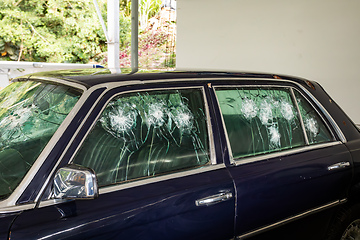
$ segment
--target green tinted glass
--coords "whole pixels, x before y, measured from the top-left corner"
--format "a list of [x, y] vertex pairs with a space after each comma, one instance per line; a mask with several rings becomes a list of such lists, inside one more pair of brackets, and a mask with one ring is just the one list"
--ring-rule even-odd
[[334, 138], [326, 126], [324, 122], [315, 110], [309, 103], [309, 102], [304, 99], [301, 94], [296, 91], [295, 90], [295, 95], [304, 124], [309, 143], [310, 144], [322, 143], [327, 142], [333, 141]]
[[30, 82], [17, 82], [10, 85], [0, 92], [0, 199], [5, 198], [11, 194], [18, 185], [39, 155], [59, 126], [71, 110], [79, 98], [80, 93], [69, 87], [48, 84], [28, 81]]
[[231, 147], [234, 158], [238, 158], [272, 152], [296, 147], [305, 145], [304, 137], [299, 117], [292, 99], [290, 90], [286, 88], [252, 88], [217, 88], [216, 92], [222, 113]]
[[201, 91], [196, 89], [153, 91], [122, 95], [109, 103], [76, 156], [73, 162], [94, 169], [98, 179], [99, 187], [158, 175], [181, 170], [199, 167], [209, 163], [209, 153], [206, 117], [204, 113], [204, 103]]

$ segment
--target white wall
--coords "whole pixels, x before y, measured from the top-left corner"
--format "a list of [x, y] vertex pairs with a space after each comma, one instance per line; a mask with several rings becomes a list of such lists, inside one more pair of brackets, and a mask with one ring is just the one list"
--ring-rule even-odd
[[354, 0], [223, 0], [177, 0], [177, 69], [206, 69], [266, 72], [288, 74], [303, 77], [319, 82], [356, 123], [360, 123], [360, 0]]

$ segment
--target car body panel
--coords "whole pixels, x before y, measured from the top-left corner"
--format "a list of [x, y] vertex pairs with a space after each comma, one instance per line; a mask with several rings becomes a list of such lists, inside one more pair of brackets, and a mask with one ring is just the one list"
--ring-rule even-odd
[[[253, 157], [249, 157], [237, 160], [231, 160], [230, 147], [227, 137], [223, 134], [222, 138], [224, 155], [228, 157], [229, 163], [228, 168], [235, 182], [237, 192], [236, 235], [242, 239], [252, 236], [289, 221], [299, 218], [317, 211], [322, 208], [327, 208], [329, 204], [334, 207], [347, 197], [348, 187], [352, 179], [352, 157], [344, 143], [340, 141], [302, 147]], [[212, 87], [233, 86], [283, 86], [294, 87], [302, 91], [308, 88], [290, 83], [274, 82], [269, 82], [265, 80], [254, 82], [238, 81], [223, 83], [215, 82]], [[347, 164], [345, 168], [329, 170], [329, 167], [343, 162]], [[216, 110], [218, 122], [223, 125], [220, 109]], [[220, 133], [225, 133], [225, 126], [220, 126]], [[329, 126], [332, 120], [324, 117]], [[341, 136], [336, 136], [337, 139], [346, 140]], [[216, 99], [215, 93], [211, 96]], [[336, 123], [332, 124], [337, 127]]]
[[[72, 113], [68, 125], [58, 131], [52, 145], [47, 147], [27, 176], [27, 181], [20, 186], [22, 193], [4, 207], [0, 204], [0, 239], [93, 239], [185, 239], [229, 239], [234, 237], [245, 238], [251, 237], [291, 221], [296, 224], [298, 219], [326, 209], [336, 209], [335, 207], [353, 199], [352, 195], [360, 197], [360, 133], [352, 122], [317, 83], [298, 78], [280, 75], [256, 73], [196, 72], [178, 72], [147, 74], [103, 74], [87, 75], [75, 70], [64, 73], [59, 72], [42, 74], [38, 73], [27, 78], [80, 86], [85, 91], [77, 109]], [[203, 167], [146, 179], [100, 188], [100, 197], [90, 200], [57, 200], [52, 198], [52, 181], [57, 170], [71, 162], [99, 117], [105, 106], [113, 97], [126, 92], [167, 89], [190, 88], [202, 88], [206, 107], [212, 159], [211, 164]], [[334, 137], [334, 142], [309, 146], [236, 160], [232, 159], [231, 152], [217, 100], [214, 86], [253, 85], [292, 87], [305, 95], [315, 109], [321, 114]], [[216, 200], [216, 204], [199, 204], [204, 200]], [[337, 168], [338, 163], [343, 167]]]
[[328, 171], [328, 166], [339, 162], [339, 158], [343, 161], [351, 161], [351, 157], [344, 145], [341, 144], [301, 153], [286, 155], [236, 166], [229, 169], [235, 181], [238, 195], [237, 210], [237, 235], [241, 235], [256, 230], [316, 208], [324, 206], [334, 201], [338, 201], [345, 198], [347, 190], [344, 186], [348, 186], [351, 180], [352, 173], [350, 167], [332, 171]]
[[21, 212], [16, 212], [14, 213], [0, 213], [0, 239], [8, 239], [9, 229], [10, 229], [13, 222], [20, 213]]
[[[196, 206], [195, 201], [202, 198], [223, 192], [230, 192], [235, 195], [232, 181], [225, 167], [220, 169], [145, 185], [102, 194], [95, 200], [78, 200], [57, 204], [23, 212], [17, 219], [11, 229], [11, 239], [60, 239], [64, 238], [75, 239], [112, 239], [116, 238], [127, 239], [211, 239], [232, 238], [233, 232], [235, 198], [209, 206]], [[217, 227], [221, 227], [222, 231], [218, 231]], [[32, 219], [35, 213], [37, 218]]]

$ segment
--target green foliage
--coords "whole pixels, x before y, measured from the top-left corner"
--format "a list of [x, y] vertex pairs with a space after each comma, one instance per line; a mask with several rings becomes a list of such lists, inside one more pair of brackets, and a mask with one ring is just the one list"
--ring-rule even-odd
[[159, 11], [161, 7], [162, 1], [160, 0], [139, 0], [139, 16], [140, 28], [141, 30], [145, 30], [148, 26], [148, 20], [156, 15]]
[[101, 60], [106, 49], [106, 40], [102, 29], [99, 23], [92, 1], [86, 0], [19, 0], [15, 2], [12, 0], [1, 0], [0, 5], [0, 60], [23, 60], [27, 61], [84, 63]]
[[[96, 62], [107, 66], [107, 47], [105, 35], [100, 23], [92, 0], [0, 0], [0, 60], [49, 62], [80, 63]], [[168, 56], [174, 60], [176, 55], [170, 55], [166, 48], [170, 37], [169, 27], [153, 27], [149, 22], [150, 18], [156, 19], [161, 24], [159, 14], [162, 0], [139, 0], [139, 25], [140, 29], [139, 42], [139, 66], [145, 68], [174, 67], [174, 61], [164, 63], [164, 59]], [[121, 67], [130, 67], [131, 23], [131, 0], [120, 0], [120, 57]], [[103, 18], [106, 23], [107, 0], [97, 0]], [[168, 26], [174, 23], [167, 22]]]
[[130, 16], [126, 16], [122, 11], [120, 14], [120, 33], [119, 31], [120, 37], [120, 49], [122, 49], [126, 47], [130, 44], [131, 40], [131, 18]]

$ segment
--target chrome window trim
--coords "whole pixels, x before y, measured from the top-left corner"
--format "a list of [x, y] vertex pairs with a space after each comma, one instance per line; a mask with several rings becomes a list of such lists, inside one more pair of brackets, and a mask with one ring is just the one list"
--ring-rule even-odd
[[[106, 93], [108, 91], [104, 90], [104, 92], [100, 94], [100, 95], [83, 119], [81, 123], [79, 123], [79, 125], [73, 136], [72, 136], [64, 150], [58, 159], [58, 160], [49, 174], [40, 191], [39, 190], [39, 195], [36, 197], [35, 202], [39, 202], [41, 195], [42, 197], [42, 193], [46, 188], [50, 180], [61, 161], [73, 142], [76, 137], [91, 113], [95, 107], [101, 99]], [[73, 118], [77, 113], [78, 111], [83, 105], [84, 103], [92, 93], [99, 89], [103, 88], [105, 87], [96, 87], [98, 86], [88, 89], [84, 94], [84, 99], [79, 99], [79, 101], [82, 100], [78, 110], [73, 114]]]
[[[66, 80], [50, 77], [42, 77], [32, 76], [28, 79], [25, 80], [27, 81], [31, 81], [46, 82], [55, 83], [53, 84], [59, 83], [63, 85], [68, 86], [82, 90], [84, 92], [86, 92], [88, 89], [83, 85], [79, 83], [67, 81]], [[22, 79], [20, 76], [19, 80], [21, 80]]]
[[[332, 127], [336, 133], [337, 137], [344, 143], [348, 142], [347, 141], [347, 140], [340, 128], [332, 117], [328, 112], [322, 105], [307, 89], [300, 85], [298, 85], [307, 96], [309, 96], [312, 101], [316, 104], [323, 114], [319, 114], [322, 119], [324, 114], [325, 117], [331, 125]], [[303, 92], [298, 91], [309, 103], [309, 104], [313, 106], [311, 102], [307, 99], [308, 98], [301, 93]], [[327, 121], [323, 121], [325, 122], [326, 125], [327, 123]], [[315, 107], [314, 109], [317, 111], [317, 110]]]
[[303, 133], [305, 141], [305, 144], [308, 145], [309, 145], [309, 141], [306, 131], [303, 119], [299, 106], [298, 102], [296, 101], [295, 92], [294, 94], [294, 89], [292, 88], [290, 88], [291, 93], [292, 97], [293, 100], [298, 114], [299, 118]]
[[158, 176], [151, 177], [141, 180], [135, 180], [132, 182], [122, 183], [115, 185], [111, 186], [107, 186], [99, 188], [99, 194], [104, 194], [112, 192], [131, 188], [135, 187], [168, 180], [180, 178], [193, 175], [220, 169], [224, 169], [226, 168], [225, 164], [217, 164], [215, 165], [205, 165], [205, 166], [194, 169], [189, 169], [169, 174], [166, 174]]
[[[204, 104], [205, 112], [207, 120], [208, 134], [208, 139], [210, 159], [210, 165], [206, 165], [203, 167], [217, 166], [216, 161], [214, 141], [212, 129], [211, 124], [210, 112], [209, 107], [206, 101], [205, 86], [189, 86], [187, 87], [167, 87], [151, 88], [135, 90], [123, 91], [115, 94], [108, 99], [104, 104], [93, 122], [87, 131], [85, 135], [71, 157], [68, 163], [71, 163], [82, 145], [89, 134], [98, 120], [104, 110], [111, 100], [115, 98], [125, 94], [137, 92], [154, 91], [179, 90], [182, 89], [198, 89], [202, 92], [204, 100]], [[99, 99], [111, 90], [120, 86], [116, 85], [112, 85], [116, 87], [106, 90]], [[193, 169], [187, 169], [185, 170], [180, 170], [180, 173], [190, 171]], [[87, 120], [89, 114], [91, 113], [96, 104], [95, 103], [93, 107], [86, 117]], [[59, 159], [61, 159], [70, 145], [70, 143], [67, 148]], [[83, 124], [82, 123], [78, 130], [74, 136], [76, 136], [78, 132], [81, 128]], [[103, 192], [102, 187], [99, 190], [100, 194]], [[55, 167], [52, 171], [52, 174], [55, 170]], [[121, 183], [115, 186], [122, 185]], [[172, 175], [171, 173], [167, 175]], [[61, 161], [59, 160], [58, 164]], [[123, 183], [128, 184], [130, 183]], [[191, 173], [194, 174], [196, 173]]]
[[[315, 106], [314, 106], [312, 102], [310, 102], [308, 98], [303, 94], [299, 91], [295, 89], [293, 92], [295, 98], [295, 91], [299, 93], [315, 111], [317, 114], [321, 119], [323, 123], [329, 131], [331, 134], [333, 138], [333, 140], [336, 140], [336, 135], [343, 143], [341, 136], [338, 135], [333, 133], [334, 130], [336, 133], [336, 129], [334, 128], [329, 127], [329, 125], [327, 121], [326, 122], [323, 115], [325, 114], [322, 109], [321, 112], [324, 114], [319, 113], [319, 112]], [[299, 107], [299, 106], [296, 100], [297, 107]], [[306, 134], [306, 130], [304, 128], [304, 130]], [[299, 113], [301, 116], [300, 110]], [[329, 119], [325, 116], [325, 118]], [[310, 144], [309, 142], [308, 144]], [[325, 109], [324, 110], [325, 112]]]
[[[190, 169], [179, 172], [157, 176], [139, 180], [135, 180], [131, 182], [125, 182], [125, 183], [108, 186], [106, 186], [99, 188], [99, 194], [105, 194], [127, 189], [131, 188], [164, 181], [169, 180], [180, 178], [203, 173], [222, 169], [226, 169], [225, 164], [218, 164], [214, 165], [209, 165], [201, 167], [194, 169]], [[50, 206], [69, 201], [72, 200], [60, 199], [46, 199], [48, 200], [40, 201], [39, 208]]]
[[321, 211], [327, 209], [337, 206], [346, 202], [347, 200], [348, 199], [344, 199], [340, 200], [334, 201], [316, 208], [314, 208], [304, 212], [279, 221], [275, 223], [262, 227], [253, 231], [248, 232], [244, 234], [237, 236], [236, 239], [245, 239], [252, 236], [267, 231], [265, 230], [270, 230], [277, 227], [281, 226], [285, 224], [293, 221], [310, 215]]
[[[334, 138], [333, 141], [325, 143], [309, 145], [308, 139], [306, 133], [303, 123], [300, 111], [299, 110], [298, 103], [295, 101], [294, 104], [298, 113], [300, 117], [301, 123], [303, 130], [304, 137], [307, 145], [304, 145], [301, 149], [305, 148], [309, 150], [317, 148], [322, 148], [323, 145], [328, 146], [336, 145], [340, 143], [345, 143], [346, 139], [344, 135], [338, 126], [330, 115], [326, 110], [314, 96], [302, 86], [300, 84], [289, 81], [281, 81], [284, 82], [288, 82], [295, 85], [303, 90], [313, 101], [322, 112], [324, 114], [320, 114], [317, 109], [302, 92], [298, 90], [293, 86], [284, 86], [273, 84], [253, 84], [255, 85], [248, 84], [240, 85], [242, 84], [226, 85], [221, 84], [217, 85], [212, 85], [216, 99], [220, 111], [223, 127], [224, 125], [224, 132], [227, 143], [227, 147], [229, 152], [230, 159], [230, 163], [236, 165], [241, 165], [239, 159], [234, 159], [229, 139], [224, 120], [223, 116], [221, 113], [220, 104], [218, 98], [216, 94], [216, 89], [222, 88], [253, 87], [267, 87], [282, 88], [289, 89], [292, 98], [296, 101], [294, 94], [294, 90], [304, 97], [305, 99], [317, 113], [324, 123], [326, 127]], [[284, 152], [288, 152], [290, 150], [285, 149], [278, 152], [266, 153], [263, 155], [248, 156], [241, 159], [242, 162], [246, 163], [268, 159], [270, 154], [273, 154], [277, 156], [281, 156], [284, 155]], [[336, 140], [335, 136], [334, 131], [336, 132], [336, 136], [340, 139], [340, 142]], [[327, 123], [329, 121], [333, 128], [330, 128]], [[312, 148], [306, 148], [309, 146], [315, 146]], [[327, 118], [328, 121], [325, 121], [324, 117]]]
[[[245, 87], [243, 88], [250, 87], [271, 87], [284, 88], [289, 89], [289, 93], [291, 94], [290, 90], [292, 86], [286, 86], [272, 85], [274, 84], [268, 85], [261, 85], [257, 84], [253, 85], [246, 84], [242, 85], [241, 84], [238, 84], [234, 85], [219, 85], [213, 86], [214, 92], [214, 96], [215, 94], [217, 104], [220, 111], [221, 116], [222, 124], [224, 128], [224, 132], [227, 144], [227, 148], [229, 152], [230, 159], [230, 163], [233, 165], [239, 165], [238, 160], [233, 157], [233, 154], [232, 149], [230, 143], [229, 137], [227, 132], [225, 123], [223, 115], [222, 116], [219, 100], [216, 93], [216, 89], [221, 88], [230, 88]], [[252, 158], [259, 156], [260, 155], [256, 155], [254, 156], [250, 156], [242, 158], [241, 159], [249, 159], [249, 160], [245, 162], [253, 162]], [[267, 153], [269, 154], [261, 155], [262, 157], [267, 156], [272, 153]]]
[[[64, 131], [69, 125], [74, 117], [78, 112], [83, 103], [81, 103], [87, 99], [86, 93], [86, 89], [82, 85], [76, 84], [66, 84], [69, 82], [63, 81], [57, 81], [57, 79], [46, 78], [34, 78], [26, 81], [31, 81], [44, 80], [50, 83], [60, 83], [65, 86], [69, 86], [80, 90], [83, 92], [81, 96], [76, 104], [72, 110], [64, 120], [45, 147], [38, 157], [34, 162], [34, 163], [30, 169], [26, 174], [20, 183], [16, 188], [12, 194], [6, 199], [0, 201], [0, 209], [16, 206], [16, 203], [21, 196], [23, 192], [28, 186], [39, 169], [42, 165], [54, 146], [55, 146], [57, 142], [59, 137], [61, 137]], [[31, 203], [27, 205], [32, 205]], [[28, 209], [27, 207], [24, 208]]]
[[311, 145], [307, 145], [305, 146], [292, 149], [287, 149], [276, 152], [269, 153], [265, 153], [260, 155], [246, 157], [238, 159], [234, 159], [234, 165], [237, 166], [241, 165], [270, 159], [295, 154], [312, 150], [320, 149], [333, 146], [340, 145], [343, 143], [341, 141], [337, 141], [335, 142], [330, 142], [318, 144]]
[[16, 206], [10, 206], [0, 207], [0, 214], [8, 214], [15, 213], [31, 209], [35, 208], [36, 203], [30, 203], [32, 204], [18, 205], [20, 206], [14, 205]]

